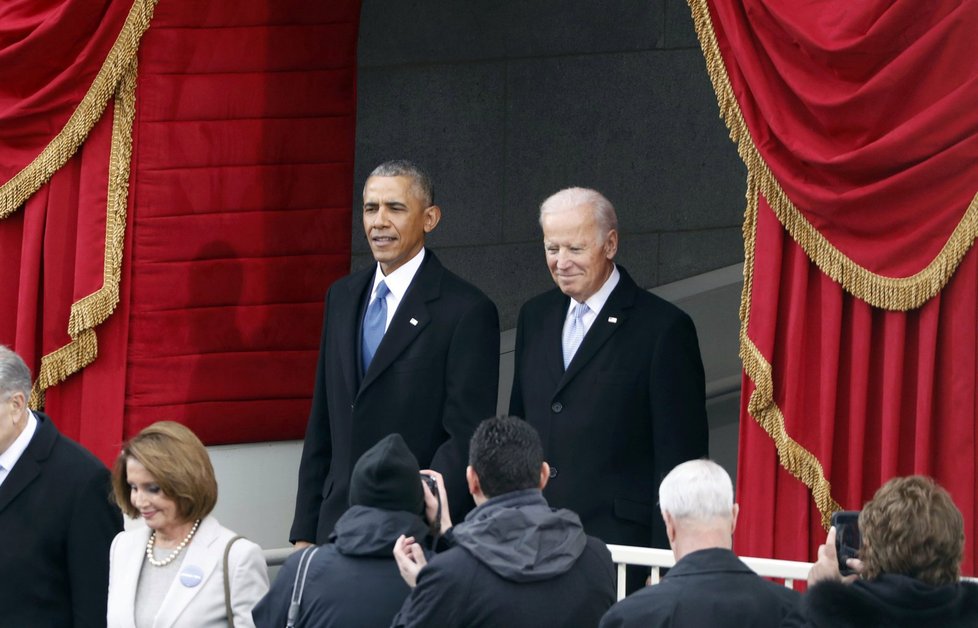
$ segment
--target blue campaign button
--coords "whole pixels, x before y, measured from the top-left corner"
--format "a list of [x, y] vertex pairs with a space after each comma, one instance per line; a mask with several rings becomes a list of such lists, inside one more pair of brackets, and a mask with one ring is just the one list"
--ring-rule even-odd
[[204, 576], [203, 571], [199, 566], [193, 565], [187, 565], [182, 568], [179, 574], [180, 583], [184, 586], [190, 588], [198, 586], [202, 581]]

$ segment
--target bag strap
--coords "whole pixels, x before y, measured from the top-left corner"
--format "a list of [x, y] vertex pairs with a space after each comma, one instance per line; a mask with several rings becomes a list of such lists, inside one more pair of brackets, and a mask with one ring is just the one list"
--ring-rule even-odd
[[320, 548], [319, 546], [305, 548], [300, 556], [299, 562], [292, 590], [292, 594], [288, 611], [286, 628], [294, 628], [298, 617], [305, 585], [307, 573], [313, 557]]
[[228, 574], [229, 566], [229, 555], [233, 543], [240, 539], [245, 538], [241, 535], [237, 535], [230, 539], [226, 546], [223, 557], [223, 566], [224, 588], [226, 615], [229, 628], [234, 628], [234, 617], [231, 602], [230, 579]]

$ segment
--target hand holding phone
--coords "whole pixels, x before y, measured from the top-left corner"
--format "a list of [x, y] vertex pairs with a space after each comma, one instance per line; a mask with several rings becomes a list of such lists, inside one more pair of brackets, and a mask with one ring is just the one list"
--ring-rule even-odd
[[847, 560], [851, 558], [857, 558], [862, 540], [858, 526], [859, 511], [838, 511], [832, 514], [831, 524], [836, 530], [835, 543], [839, 569], [843, 576], [854, 574], [856, 572], [848, 566]]

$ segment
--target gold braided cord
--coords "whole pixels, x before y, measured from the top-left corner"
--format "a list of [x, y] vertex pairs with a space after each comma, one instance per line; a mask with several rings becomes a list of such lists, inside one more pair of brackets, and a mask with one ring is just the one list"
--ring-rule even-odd
[[119, 286], [123, 259], [131, 156], [132, 152], [132, 128], [135, 116], [136, 63], [134, 58], [130, 71], [123, 76], [116, 94], [108, 175], [108, 187], [105, 235], [105, 250], [103, 270], [103, 285], [99, 290], [80, 299], [72, 305], [68, 328], [69, 335], [74, 338], [85, 329], [91, 329], [105, 321], [119, 302]]
[[773, 371], [771, 365], [748, 336], [755, 256], [756, 228], [758, 205], [758, 193], [756, 176], [748, 173], [747, 202], [743, 230], [745, 246], [744, 281], [740, 310], [740, 356], [746, 373], [756, 386], [748, 401], [748, 412], [774, 441], [780, 464], [790, 473], [808, 487], [820, 512], [823, 526], [826, 530], [830, 527], [832, 513], [843, 509], [831, 496], [831, 486], [817, 457], [788, 435], [784, 416], [774, 399]]
[[816, 456], [789, 436], [785, 427], [785, 418], [781, 410], [773, 400], [773, 382], [771, 366], [743, 331], [741, 337], [741, 355], [745, 370], [756, 386], [748, 401], [748, 412], [767, 433], [774, 440], [781, 465], [794, 476], [808, 487], [820, 512], [823, 527], [827, 530], [830, 526], [832, 513], [843, 509], [831, 494], [831, 484], [827, 479], [821, 463]]
[[[820, 512], [823, 526], [827, 529], [830, 524], [831, 514], [842, 508], [832, 497], [830, 483], [818, 458], [792, 438], [787, 432], [784, 415], [774, 399], [773, 371], [771, 365], [748, 336], [756, 247], [756, 225], [758, 212], [759, 194], [765, 189], [781, 190], [756, 150], [730, 86], [712, 27], [706, 0], [688, 0], [692, 11], [696, 29], [706, 60], [707, 67], [717, 95], [721, 115], [727, 122], [731, 137], [748, 169], [745, 214], [743, 233], [745, 249], [744, 268], [744, 282], [739, 313], [741, 324], [739, 338], [739, 353], [747, 375], [756, 386], [749, 399], [747, 411], [774, 441], [780, 464], [809, 489]], [[780, 198], [790, 204], [782, 190]]]
[[978, 193], [972, 200], [959, 223], [937, 256], [923, 269], [912, 276], [896, 278], [879, 275], [856, 263], [828, 241], [801, 213], [784, 192], [755, 146], [731, 86], [716, 38], [706, 0], [688, 0], [707, 67], [717, 98], [721, 116], [727, 125], [730, 136], [737, 146], [739, 155], [755, 180], [756, 189], [763, 195], [786, 230], [819, 269], [853, 295], [875, 307], [888, 310], [905, 311], [918, 308], [942, 290], [978, 235]]
[[[115, 77], [111, 93], [114, 97], [113, 123], [108, 172], [102, 287], [72, 304], [68, 324], [69, 343], [43, 356], [31, 394], [30, 406], [37, 408], [44, 406], [45, 391], [91, 364], [98, 356], [97, 337], [94, 328], [108, 319], [118, 304], [124, 248], [132, 147], [132, 130], [135, 117], [135, 98], [137, 71], [137, 52], [140, 39], [151, 19], [156, 0], [135, 0], [124, 27], [91, 88], [65, 128], [29, 167], [15, 177], [20, 177], [39, 163], [47, 163], [27, 178], [38, 183], [13, 205], [18, 207], [45, 182], [77, 149], [105, 109], [105, 101], [98, 106], [96, 119], [89, 121], [88, 116], [97, 110], [92, 105], [100, 93], [100, 83], [106, 76]], [[64, 151], [69, 151], [66, 157], [55, 165], [41, 159], [53, 152], [59, 160]], [[74, 138], [83, 126], [83, 132], [77, 144], [69, 145], [66, 137]], [[65, 133], [77, 119], [84, 119], [77, 128]], [[6, 206], [0, 205], [0, 220], [10, 214], [2, 214]], [[17, 187], [17, 194], [28, 188]], [[0, 204], [8, 198], [0, 195]]]
[[93, 362], [98, 354], [97, 338], [94, 329], [111, 315], [119, 301], [119, 289], [124, 248], [132, 142], [132, 128], [135, 116], [135, 95], [137, 67], [135, 56], [128, 70], [122, 77], [116, 91], [109, 165], [105, 233], [105, 247], [102, 287], [72, 304], [68, 328], [71, 339], [69, 343], [42, 357], [31, 397], [31, 406], [36, 408], [44, 405], [44, 390], [59, 383]]
[[106, 59], [88, 90], [63, 128], [28, 165], [0, 187], [0, 220], [5, 219], [15, 211], [73, 156], [94, 125], [102, 116], [109, 99], [113, 96], [122, 76], [130, 69], [135, 60], [140, 40], [150, 23], [157, 0], [135, 0], [122, 28]]

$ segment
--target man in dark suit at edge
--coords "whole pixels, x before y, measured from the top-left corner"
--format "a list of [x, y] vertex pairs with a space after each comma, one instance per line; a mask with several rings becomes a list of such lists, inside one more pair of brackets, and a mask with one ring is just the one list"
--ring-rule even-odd
[[430, 177], [416, 165], [407, 161], [391, 161], [374, 168], [363, 189], [363, 228], [377, 265], [336, 281], [327, 293], [324, 323], [312, 405], [300, 464], [296, 510], [289, 540], [298, 545], [326, 542], [337, 520], [348, 507], [349, 480], [355, 460], [388, 433], [400, 433], [422, 467], [436, 469], [450, 479], [447, 487], [454, 517], [462, 518], [473, 505], [464, 482], [468, 442], [478, 422], [496, 412], [499, 353], [498, 315], [495, 306], [481, 291], [444, 268], [434, 254], [425, 248], [425, 236], [439, 224], [442, 210], [435, 205]]
[[110, 487], [108, 470], [96, 457], [76, 443], [61, 435], [46, 414], [32, 412], [27, 405], [31, 387], [30, 371], [21, 358], [7, 347], [0, 345], [0, 583], [0, 627], [73, 628], [105, 626], [109, 567], [109, 548], [114, 537], [122, 528], [122, 514], [109, 500]]
[[[515, 351], [515, 373], [509, 413], [527, 419], [540, 433], [552, 475], [544, 494], [553, 506], [578, 512], [586, 531], [608, 543], [668, 548], [664, 527], [655, 505], [659, 482], [676, 464], [708, 454], [708, 431], [704, 394], [704, 375], [695, 328], [690, 318], [675, 306], [638, 287], [625, 270], [613, 262], [618, 246], [617, 219], [612, 203], [595, 190], [572, 188], [555, 193], [542, 204], [540, 214], [547, 264], [557, 287], [526, 302], [519, 313]], [[637, 570], [629, 570], [629, 590], [641, 585]]]

